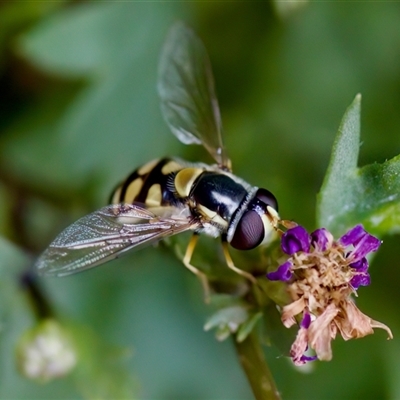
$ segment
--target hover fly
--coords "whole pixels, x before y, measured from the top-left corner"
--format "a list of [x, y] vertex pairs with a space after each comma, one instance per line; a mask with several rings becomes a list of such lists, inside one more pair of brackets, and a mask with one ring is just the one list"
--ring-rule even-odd
[[170, 31], [163, 48], [159, 68], [158, 89], [164, 118], [173, 134], [184, 144], [202, 144], [215, 160], [217, 164], [190, 163], [174, 158], [164, 158], [150, 162], [134, 171], [113, 193], [111, 204], [80, 219], [67, 228], [54, 240], [37, 261], [36, 266], [40, 274], [62, 276], [97, 266], [117, 257], [123, 252], [152, 244], [167, 237], [186, 231], [192, 231], [193, 235], [187, 247], [183, 260], [184, 265], [201, 279], [206, 295], [209, 293], [206, 275], [190, 263], [200, 233], [222, 238], [222, 248], [228, 267], [255, 283], [255, 278], [249, 273], [235, 267], [228, 250], [228, 245], [240, 250], [248, 250], [269, 242], [278, 228], [279, 219], [277, 202], [273, 194], [267, 190], [252, 186], [231, 172], [231, 164], [223, 145], [221, 119], [210, 62], [204, 46], [195, 33], [182, 23], [176, 23]]

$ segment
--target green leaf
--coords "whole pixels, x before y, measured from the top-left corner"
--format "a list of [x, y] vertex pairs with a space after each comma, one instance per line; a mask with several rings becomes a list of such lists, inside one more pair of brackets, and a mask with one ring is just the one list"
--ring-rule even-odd
[[317, 225], [326, 227], [333, 231], [340, 226], [338, 220], [344, 216], [352, 199], [352, 186], [349, 184], [356, 171], [359, 150], [360, 136], [361, 95], [357, 95], [353, 102], [346, 111], [338, 131], [333, 147], [331, 158], [325, 178], [320, 192], [318, 196], [317, 215]]
[[105, 341], [92, 330], [85, 326], [73, 324], [68, 326], [75, 341], [79, 358], [76, 368], [72, 373], [72, 375], [79, 391], [83, 394], [84, 398], [91, 399], [95, 398], [100, 399], [131, 399], [137, 397], [138, 386], [138, 382], [129, 368], [128, 362], [132, 356], [132, 350], [127, 347], [116, 346]]
[[[20, 274], [29, 267], [32, 261], [26, 254], [6, 240], [0, 237], [0, 374], [5, 380], [0, 389], [0, 398], [25, 398], [27, 392], [35, 399], [55, 389], [51, 385], [37, 386], [30, 381], [37, 379], [43, 382], [51, 379], [46, 373], [51, 372], [51, 367], [56, 367], [70, 351], [77, 351], [77, 363], [71, 375], [72, 379], [65, 379], [65, 382], [52, 382], [63, 389], [58, 392], [76, 398], [74, 386], [87, 398], [134, 398], [137, 390], [137, 381], [129, 370], [128, 362], [132, 353], [131, 349], [111, 344], [105, 341], [93, 331], [85, 326], [74, 323], [62, 324], [55, 320], [35, 321], [26, 293], [20, 285]], [[67, 361], [65, 373], [51, 377], [60, 379], [62, 375], [68, 375], [69, 370]], [[56, 340], [67, 340], [61, 349]], [[16, 370], [16, 364], [24, 371], [20, 376]], [[41, 345], [44, 340], [48, 341], [46, 349]], [[46, 358], [49, 363], [54, 361], [54, 365], [44, 365]], [[66, 344], [71, 339], [71, 349]], [[40, 334], [40, 339], [31, 341]], [[20, 397], [15, 393], [26, 393]], [[21, 392], [16, 391], [17, 386]]]
[[1, 237], [0, 238], [0, 282], [3, 282], [9, 279], [13, 279], [17, 277], [23, 270], [29, 266], [31, 261], [28, 256], [24, 252], [7, 240]]
[[7, 50], [7, 46], [9, 45], [8, 40], [22, 29], [28, 25], [56, 9], [61, 8], [68, 1], [64, 0], [61, 0], [56, 2], [3, 2], [1, 7], [0, 20], [0, 54]]
[[[156, 89], [158, 59], [165, 33], [171, 21], [170, 9], [175, 6], [161, 7], [149, 4], [99, 4], [91, 3], [61, 11], [44, 20], [19, 39], [18, 52], [47, 73], [69, 79], [85, 79], [87, 83], [68, 103], [57, 105], [58, 114], [55, 120], [37, 119], [36, 125], [26, 125], [22, 128], [17, 121], [1, 139], [0, 154], [5, 164], [22, 178], [33, 177], [30, 181], [46, 188], [61, 184], [69, 188], [78, 188], [94, 181], [98, 182], [102, 191], [108, 191], [131, 169], [150, 159], [174, 153], [173, 146], [179, 144], [169, 135], [167, 127], [162, 120]], [[42, 107], [35, 113], [46, 115], [46, 107]], [[46, 99], [50, 104], [54, 103], [55, 94]], [[18, 120], [26, 119], [20, 116]]]
[[61, 398], [73, 397], [77, 399], [77, 394], [71, 385], [66, 380], [54, 382], [54, 385], [46, 385], [46, 387], [37, 384], [27, 379], [18, 373], [16, 367], [16, 346], [18, 341], [27, 330], [35, 323], [31, 305], [25, 292], [20, 285], [20, 274], [30, 265], [31, 261], [27, 255], [17, 247], [1, 237], [0, 240], [0, 374], [2, 382], [0, 386], [0, 398], [18, 398], [22, 399], [29, 398], [54, 398], [54, 389]]
[[379, 235], [390, 233], [398, 233], [400, 230], [400, 156], [397, 156], [381, 164], [376, 163], [364, 167], [359, 170], [358, 178], [354, 186], [354, 197], [362, 200], [359, 205], [354, 211], [352, 216], [354, 221], [361, 220], [369, 231]]
[[352, 226], [361, 223], [373, 234], [381, 235], [400, 231], [400, 155], [381, 164], [375, 163], [358, 169], [357, 165], [360, 143], [360, 124], [361, 96], [357, 95], [355, 99], [345, 113], [335, 140], [328, 169], [320, 192], [318, 196], [317, 213], [317, 225], [328, 228], [334, 235], [339, 236]]
[[[0, 338], [4, 339], [4, 331], [7, 331], [9, 327], [13, 328], [14, 319], [16, 310], [24, 307], [25, 299], [23, 294], [19, 285], [20, 276], [23, 271], [29, 267], [31, 261], [25, 253], [6, 239], [0, 237], [0, 334]], [[3, 367], [0, 361], [0, 373]], [[1, 341], [0, 344], [0, 356], [2, 360], [1, 355]], [[14, 321], [17, 323], [20, 321]]]
[[240, 327], [237, 333], [236, 340], [239, 342], [243, 342], [248, 336], [252, 331], [256, 324], [262, 317], [263, 316], [262, 312], [257, 312], [245, 321]]
[[224, 308], [219, 310], [210, 317], [207, 321], [204, 326], [204, 330], [207, 331], [213, 328], [223, 327], [227, 326], [230, 328], [231, 332], [235, 332], [242, 323], [247, 320], [248, 316], [248, 311], [242, 306], [238, 305]]

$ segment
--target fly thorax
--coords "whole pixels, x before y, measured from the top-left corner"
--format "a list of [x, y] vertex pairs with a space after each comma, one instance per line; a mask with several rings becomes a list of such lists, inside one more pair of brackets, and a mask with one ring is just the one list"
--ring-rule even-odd
[[194, 183], [191, 191], [189, 197], [195, 201], [196, 207], [196, 211], [203, 217], [205, 221], [216, 224], [224, 230], [228, 228], [231, 218], [235, 212], [247, 195], [247, 190], [240, 184], [227, 175], [216, 172], [206, 171], [199, 175]]
[[174, 182], [175, 190], [178, 196], [182, 198], [186, 198], [190, 195], [193, 185], [196, 180], [204, 171], [203, 169], [194, 167], [184, 168], [177, 172], [174, 178]]

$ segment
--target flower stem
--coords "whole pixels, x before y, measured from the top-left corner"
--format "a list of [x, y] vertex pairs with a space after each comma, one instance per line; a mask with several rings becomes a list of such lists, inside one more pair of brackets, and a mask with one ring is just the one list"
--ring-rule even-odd
[[38, 285], [36, 275], [31, 271], [29, 270], [24, 272], [20, 277], [20, 284], [22, 288], [26, 290], [34, 312], [38, 320], [42, 320], [54, 317], [54, 313], [50, 304], [47, 298]]
[[245, 372], [256, 400], [280, 400], [281, 398], [276, 386], [273, 378], [266, 361], [258, 337], [253, 331], [244, 341], [240, 343], [238, 343], [235, 337], [234, 341], [237, 353], [243, 369]]

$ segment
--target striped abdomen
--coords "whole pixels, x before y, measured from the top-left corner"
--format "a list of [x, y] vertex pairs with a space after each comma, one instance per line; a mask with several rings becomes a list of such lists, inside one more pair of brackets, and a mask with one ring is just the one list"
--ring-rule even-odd
[[181, 202], [175, 195], [174, 182], [175, 173], [185, 167], [177, 161], [169, 158], [164, 158], [152, 161], [132, 172], [128, 178], [116, 188], [111, 197], [111, 203], [142, 203], [149, 207], [154, 207], [172, 205], [176, 205]]

